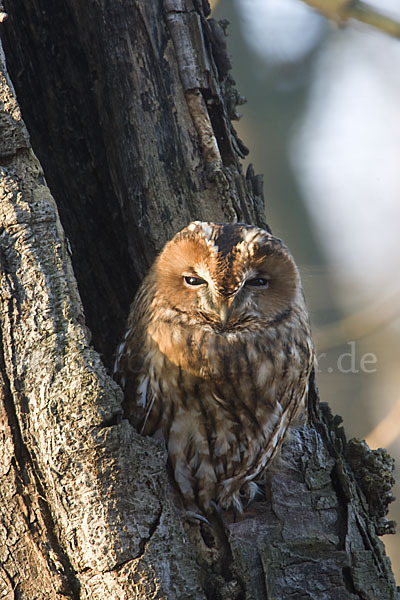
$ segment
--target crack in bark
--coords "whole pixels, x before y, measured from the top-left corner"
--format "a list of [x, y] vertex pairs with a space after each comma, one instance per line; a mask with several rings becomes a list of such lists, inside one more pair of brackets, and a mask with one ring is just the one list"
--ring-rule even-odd
[[138, 556], [134, 558], [139, 558], [144, 555], [151, 539], [157, 528], [159, 527], [163, 510], [161, 503], [160, 508], [156, 517], [153, 523], [149, 527], [149, 534], [146, 538], [142, 538], [139, 546], [140, 548]]
[[123, 413], [122, 408], [121, 410], [116, 412], [109, 417], [108, 419], [104, 419], [104, 420], [100, 425], [96, 426], [96, 429], [100, 430], [110, 428], [118, 425], [126, 418]]
[[9, 573], [5, 566], [4, 561], [1, 565], [1, 569], [2, 571], [5, 575], [9, 584], [11, 587], [13, 591], [13, 596], [15, 600], [17, 600], [17, 589], [19, 585], [19, 583], [15, 583], [14, 577]]

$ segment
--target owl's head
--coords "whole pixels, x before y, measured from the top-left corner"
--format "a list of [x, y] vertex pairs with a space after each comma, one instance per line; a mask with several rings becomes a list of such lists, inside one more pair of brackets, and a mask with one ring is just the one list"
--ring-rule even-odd
[[191, 223], [168, 242], [154, 264], [153, 274], [157, 282], [157, 296], [177, 311], [188, 314], [199, 323], [206, 323], [220, 330], [233, 328], [241, 323], [273, 319], [290, 310], [295, 304], [303, 302], [300, 279], [296, 265], [288, 250], [281, 240], [258, 227], [241, 224], [218, 224], [196, 221]]

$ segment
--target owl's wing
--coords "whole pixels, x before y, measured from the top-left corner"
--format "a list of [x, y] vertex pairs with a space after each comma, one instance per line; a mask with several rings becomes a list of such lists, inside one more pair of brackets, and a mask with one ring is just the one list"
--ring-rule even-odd
[[139, 432], [141, 432], [147, 419], [154, 401], [148, 381], [148, 376], [144, 372], [145, 341], [147, 326], [147, 318], [149, 303], [148, 287], [143, 286], [131, 305], [127, 328], [123, 340], [117, 349], [113, 373], [115, 379], [123, 389], [125, 397], [124, 404], [124, 411], [127, 417]]
[[137, 389], [137, 411], [136, 416], [140, 417], [140, 421], [138, 420], [137, 428], [140, 434], [144, 434], [147, 422], [155, 402], [155, 395], [150, 385], [150, 376], [146, 375], [142, 380]]
[[279, 396], [279, 404], [281, 412], [278, 419], [269, 435], [268, 441], [264, 450], [261, 454], [259, 463], [258, 472], [265, 468], [273, 459], [280, 448], [282, 443], [285, 438], [290, 427], [296, 425], [300, 416], [306, 418], [306, 402], [308, 391], [309, 379], [314, 360], [314, 350], [311, 341], [306, 341], [304, 347], [304, 358], [303, 367], [290, 392], [285, 386]]

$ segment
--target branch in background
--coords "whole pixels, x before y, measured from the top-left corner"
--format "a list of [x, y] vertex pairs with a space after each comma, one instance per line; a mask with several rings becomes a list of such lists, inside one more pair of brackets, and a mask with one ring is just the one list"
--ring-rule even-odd
[[318, 328], [314, 336], [317, 341], [317, 345], [320, 351], [325, 351], [329, 349], [337, 347], [348, 342], [348, 340], [359, 340], [366, 337], [387, 326], [399, 318], [399, 303], [400, 295], [398, 289], [388, 297], [379, 299], [374, 303], [369, 306], [330, 324]]
[[[400, 38], [400, 22], [397, 21], [381, 13], [367, 3], [360, 0], [302, 0], [308, 5], [317, 10], [327, 18], [341, 25], [352, 19], [365, 23], [393, 37]], [[213, 11], [218, 4], [218, 0], [210, 0], [210, 6]]]
[[368, 4], [360, 0], [302, 0], [306, 3], [317, 10], [326, 17], [340, 24], [345, 24], [349, 19], [354, 19], [372, 26], [387, 34], [400, 39], [400, 23], [397, 21], [381, 13]]

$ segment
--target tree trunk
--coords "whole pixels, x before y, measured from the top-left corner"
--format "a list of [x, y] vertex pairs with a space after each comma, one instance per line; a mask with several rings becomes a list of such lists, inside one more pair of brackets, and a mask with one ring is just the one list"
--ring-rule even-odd
[[0, 480], [0, 597], [31, 600], [63, 598], [108, 600], [121, 598], [218, 599], [390, 599], [398, 597], [388, 559], [377, 536], [392, 528], [384, 519], [390, 498], [391, 461], [384, 452], [370, 452], [363, 444], [347, 443], [338, 424], [318, 402], [312, 380], [310, 398], [310, 424], [298, 430], [285, 446], [279, 468], [269, 475], [267, 500], [255, 503], [243, 519], [214, 528], [184, 520], [166, 469], [166, 452], [157, 441], [139, 436], [121, 414], [122, 392], [107, 374], [135, 290], [158, 250], [172, 234], [191, 220], [244, 221], [265, 226], [261, 176], [241, 172], [240, 159], [246, 151], [230, 124], [240, 97], [234, 89], [222, 26], [208, 19], [206, 0], [140, 0], [100, 2], [3, 0], [8, 17], [1, 27], [7, 62], [33, 146], [46, 176], [32, 151], [3, 64], [1, 82], [1, 227], [0, 231], [1, 287], [1, 450], [3, 458]]

